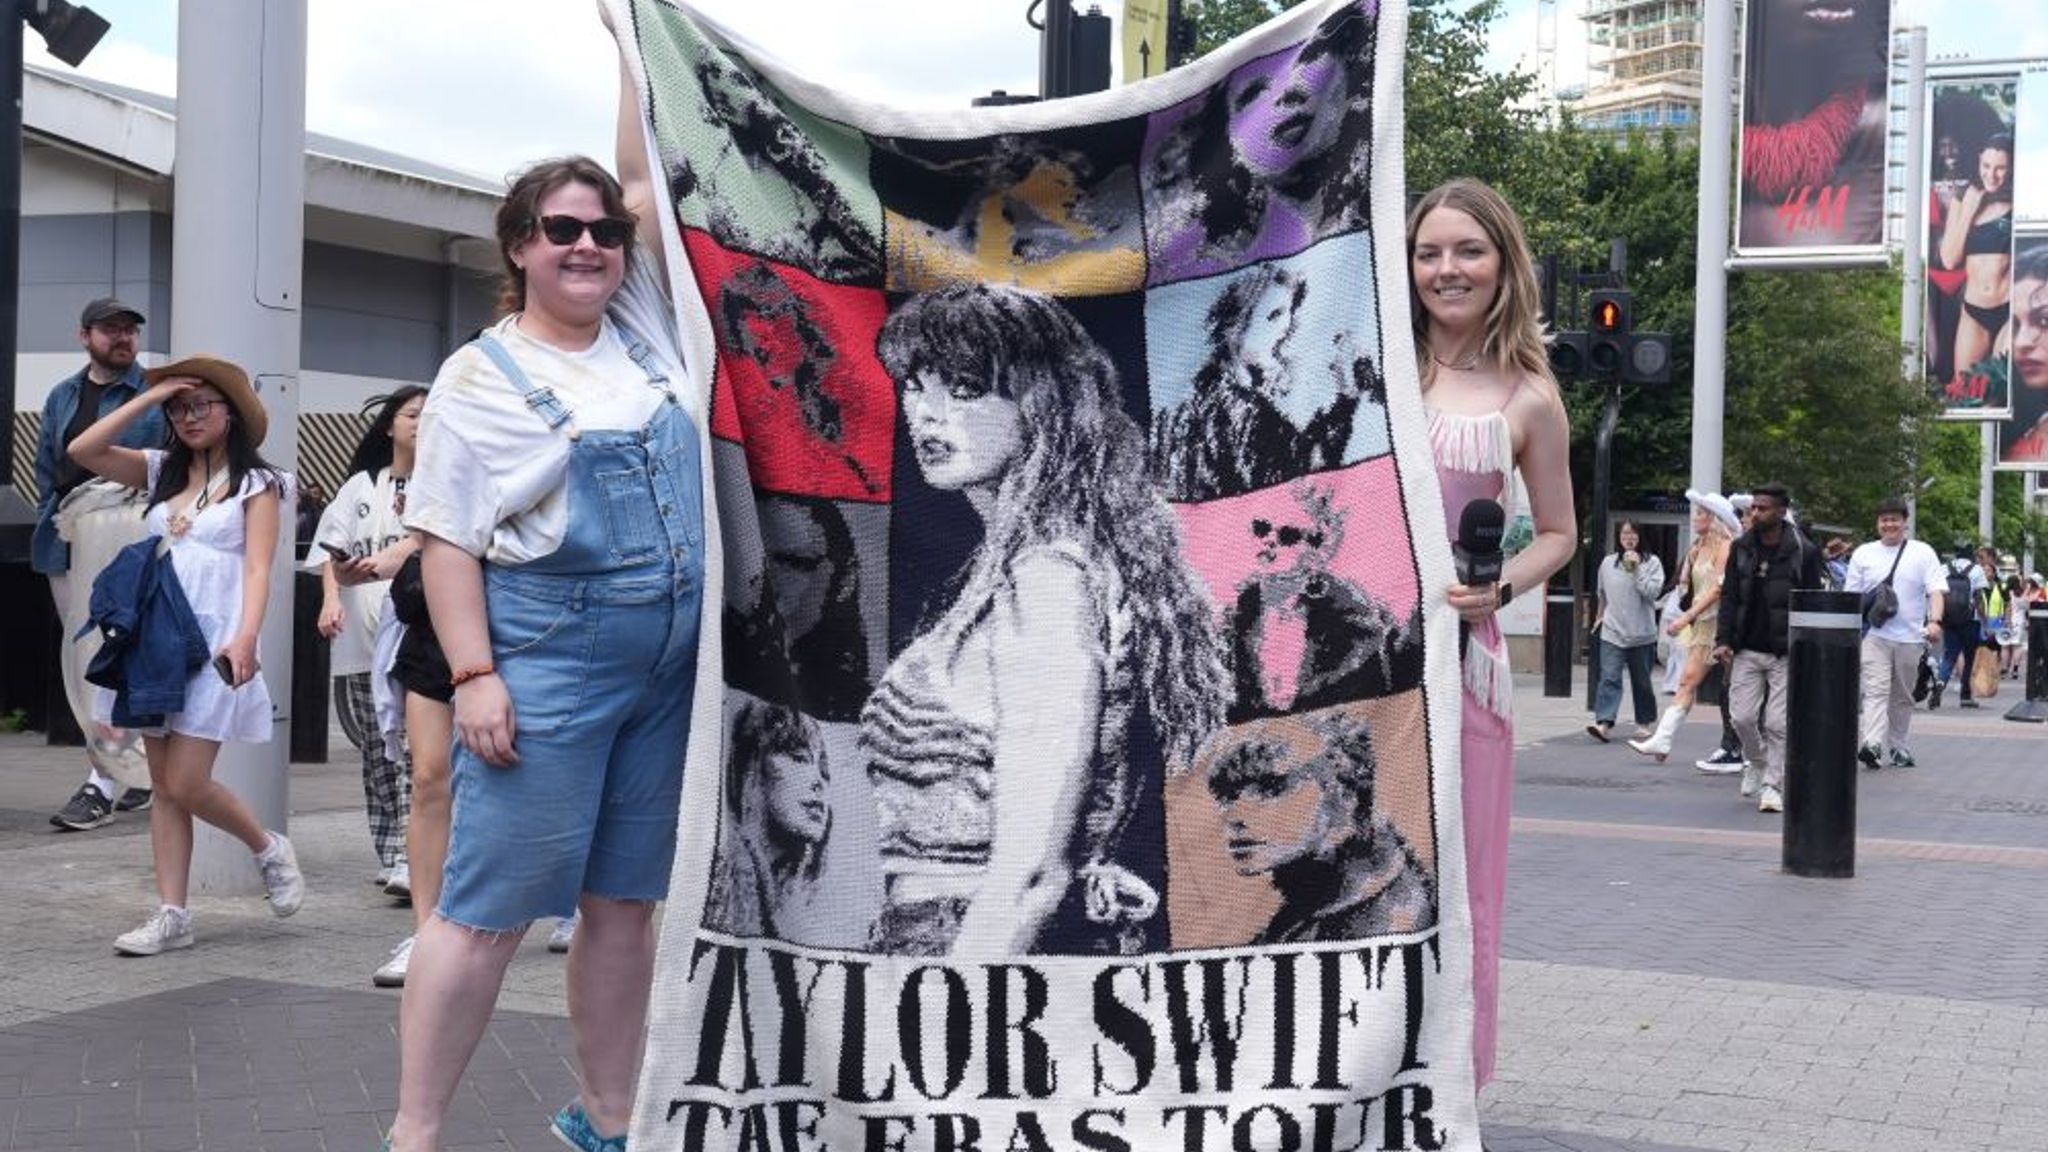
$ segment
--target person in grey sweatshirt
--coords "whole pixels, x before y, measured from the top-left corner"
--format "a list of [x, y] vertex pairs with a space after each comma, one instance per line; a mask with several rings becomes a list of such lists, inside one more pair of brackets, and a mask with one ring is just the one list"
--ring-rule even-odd
[[1628, 669], [1638, 739], [1646, 735], [1658, 712], [1653, 676], [1658, 634], [1656, 601], [1664, 586], [1664, 570], [1658, 555], [1641, 551], [1637, 525], [1625, 519], [1617, 527], [1617, 549], [1602, 560], [1598, 573], [1599, 616], [1596, 627], [1598, 681], [1595, 695], [1594, 720], [1585, 730], [1602, 743], [1609, 741], [1621, 701], [1623, 669]]

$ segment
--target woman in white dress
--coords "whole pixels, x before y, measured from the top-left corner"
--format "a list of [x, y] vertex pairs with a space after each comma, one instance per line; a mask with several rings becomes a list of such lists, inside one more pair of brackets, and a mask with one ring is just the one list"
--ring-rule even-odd
[[[115, 940], [121, 954], [145, 956], [192, 945], [193, 937], [187, 901], [195, 815], [246, 844], [254, 856], [272, 909], [280, 917], [296, 912], [305, 889], [291, 844], [283, 835], [268, 831], [234, 794], [213, 779], [213, 763], [223, 741], [266, 743], [273, 733], [271, 700], [260, 672], [258, 645], [279, 534], [280, 507], [291, 500], [291, 478], [265, 463], [257, 451], [267, 429], [267, 417], [243, 369], [214, 357], [191, 357], [146, 373], [147, 390], [84, 431], [67, 448], [74, 460], [97, 475], [150, 493], [145, 516], [149, 534], [161, 541], [213, 659], [190, 676], [181, 709], [164, 716], [162, 726], [143, 730], [155, 802], [150, 811], [151, 842], [160, 907], [144, 924]], [[115, 442], [124, 428], [161, 404], [172, 432], [166, 448], [136, 450]], [[111, 718], [111, 695], [104, 693], [97, 707], [103, 721]]]

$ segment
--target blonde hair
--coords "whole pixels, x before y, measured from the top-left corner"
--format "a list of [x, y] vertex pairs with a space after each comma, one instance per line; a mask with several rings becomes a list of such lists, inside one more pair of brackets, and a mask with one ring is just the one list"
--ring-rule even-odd
[[1485, 317], [1481, 358], [1505, 374], [1531, 373], [1555, 388], [1539, 311], [1540, 294], [1523, 226], [1513, 208], [1490, 186], [1473, 178], [1458, 178], [1440, 185], [1423, 195], [1409, 214], [1406, 226], [1406, 247], [1411, 266], [1410, 287], [1411, 317], [1417, 354], [1425, 388], [1434, 380], [1436, 362], [1429, 341], [1429, 320], [1413, 280], [1412, 267], [1417, 233], [1424, 218], [1440, 207], [1462, 212], [1478, 223], [1501, 256], [1499, 287]]

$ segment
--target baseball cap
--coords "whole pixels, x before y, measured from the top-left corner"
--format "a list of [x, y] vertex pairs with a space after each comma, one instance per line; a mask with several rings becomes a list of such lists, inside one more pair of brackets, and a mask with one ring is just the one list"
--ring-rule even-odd
[[147, 323], [144, 315], [137, 309], [113, 297], [101, 297], [87, 303], [81, 313], [80, 328], [89, 328], [96, 324], [122, 315], [131, 316], [137, 325]]

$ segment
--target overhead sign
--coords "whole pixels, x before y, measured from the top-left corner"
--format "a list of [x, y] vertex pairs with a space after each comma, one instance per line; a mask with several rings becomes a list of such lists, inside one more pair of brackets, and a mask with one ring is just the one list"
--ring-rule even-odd
[[2016, 235], [2012, 283], [2010, 332], [2011, 366], [2011, 416], [2000, 426], [1998, 467], [2008, 470], [2048, 471], [2048, 224], [2021, 225]]
[[2006, 328], [2011, 314], [2015, 173], [2015, 122], [2019, 80], [2018, 74], [1952, 78], [1928, 83], [1926, 284], [1922, 352], [1928, 386], [1948, 417], [2002, 420], [2012, 408]]
[[1128, 83], [1165, 72], [1168, 63], [1169, 0], [1124, 0], [1122, 34], [1122, 81]]
[[1830, 9], [1796, 3], [1751, 3], [1745, 6], [1746, 39], [1736, 234], [1736, 252], [1746, 258], [1767, 258], [1787, 264], [1850, 255], [1883, 256], [1890, 1], [1881, 0]]

